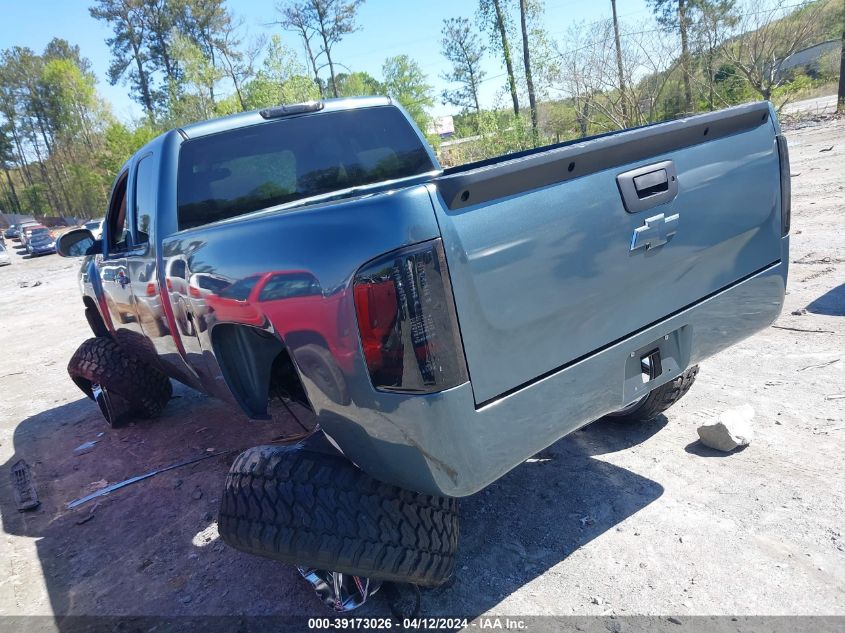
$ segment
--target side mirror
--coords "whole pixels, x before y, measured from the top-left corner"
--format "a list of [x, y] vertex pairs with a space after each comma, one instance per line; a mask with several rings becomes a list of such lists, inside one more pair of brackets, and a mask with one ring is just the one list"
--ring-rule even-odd
[[78, 257], [97, 254], [101, 252], [101, 242], [95, 239], [92, 233], [87, 229], [81, 228], [72, 230], [62, 235], [56, 242], [56, 250], [59, 255], [65, 257]]

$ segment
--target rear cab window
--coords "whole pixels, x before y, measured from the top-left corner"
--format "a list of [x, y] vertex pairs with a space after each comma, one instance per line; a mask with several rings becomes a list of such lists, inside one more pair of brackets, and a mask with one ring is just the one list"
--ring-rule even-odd
[[179, 230], [190, 228], [313, 196], [355, 187], [420, 175], [436, 169], [425, 146], [399, 109], [391, 106], [381, 106], [284, 118], [257, 125], [184, 141], [180, 151], [177, 191]]

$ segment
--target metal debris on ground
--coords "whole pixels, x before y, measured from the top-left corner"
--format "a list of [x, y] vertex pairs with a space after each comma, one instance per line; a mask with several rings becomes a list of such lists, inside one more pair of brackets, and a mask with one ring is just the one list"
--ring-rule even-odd
[[32, 480], [31, 469], [25, 460], [20, 460], [11, 467], [11, 480], [16, 504], [18, 511], [29, 511], [37, 508], [40, 504]]
[[90, 494], [74, 500], [66, 504], [66, 509], [72, 509], [101, 496], [104, 496], [116, 490], [152, 477], [161, 473], [192, 464], [207, 459], [236, 452], [240, 449], [231, 450], [208, 454], [193, 458], [139, 475], [111, 485]]
[[74, 454], [78, 455], [82, 455], [87, 453], [91, 451], [99, 440], [96, 439], [85, 442], [74, 449]]

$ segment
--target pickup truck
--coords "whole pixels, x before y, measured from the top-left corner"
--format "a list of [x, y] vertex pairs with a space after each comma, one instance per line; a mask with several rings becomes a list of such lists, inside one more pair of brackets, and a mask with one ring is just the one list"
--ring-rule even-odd
[[118, 173], [99, 239], [83, 228], [62, 235], [57, 249], [65, 256], [85, 256], [79, 283], [93, 338], [82, 344], [68, 366], [71, 377], [115, 425], [132, 415], [157, 416], [171, 395], [170, 378], [237, 406], [246, 418], [261, 419], [295, 403], [310, 437], [291, 446], [258, 446], [243, 453], [232, 466], [222, 498], [218, 529], [226, 542], [245, 551], [332, 573], [428, 586], [445, 583], [452, 571], [458, 535], [457, 498], [473, 494], [562, 437], [608, 414], [633, 423], [655, 417], [687, 393], [701, 362], [773, 323], [782, 308], [788, 268], [790, 185], [787, 146], [770, 102], [763, 102], [553, 145], [443, 170], [421, 132], [397, 103], [381, 97], [319, 101], [239, 114], [166, 132], [138, 151]]

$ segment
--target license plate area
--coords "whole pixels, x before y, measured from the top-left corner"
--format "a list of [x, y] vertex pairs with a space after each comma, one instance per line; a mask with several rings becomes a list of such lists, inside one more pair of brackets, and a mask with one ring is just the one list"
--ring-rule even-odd
[[655, 388], [677, 377], [688, 366], [692, 334], [690, 326], [684, 326], [629, 352], [625, 368], [625, 376], [623, 390], [623, 405], [639, 399]]

